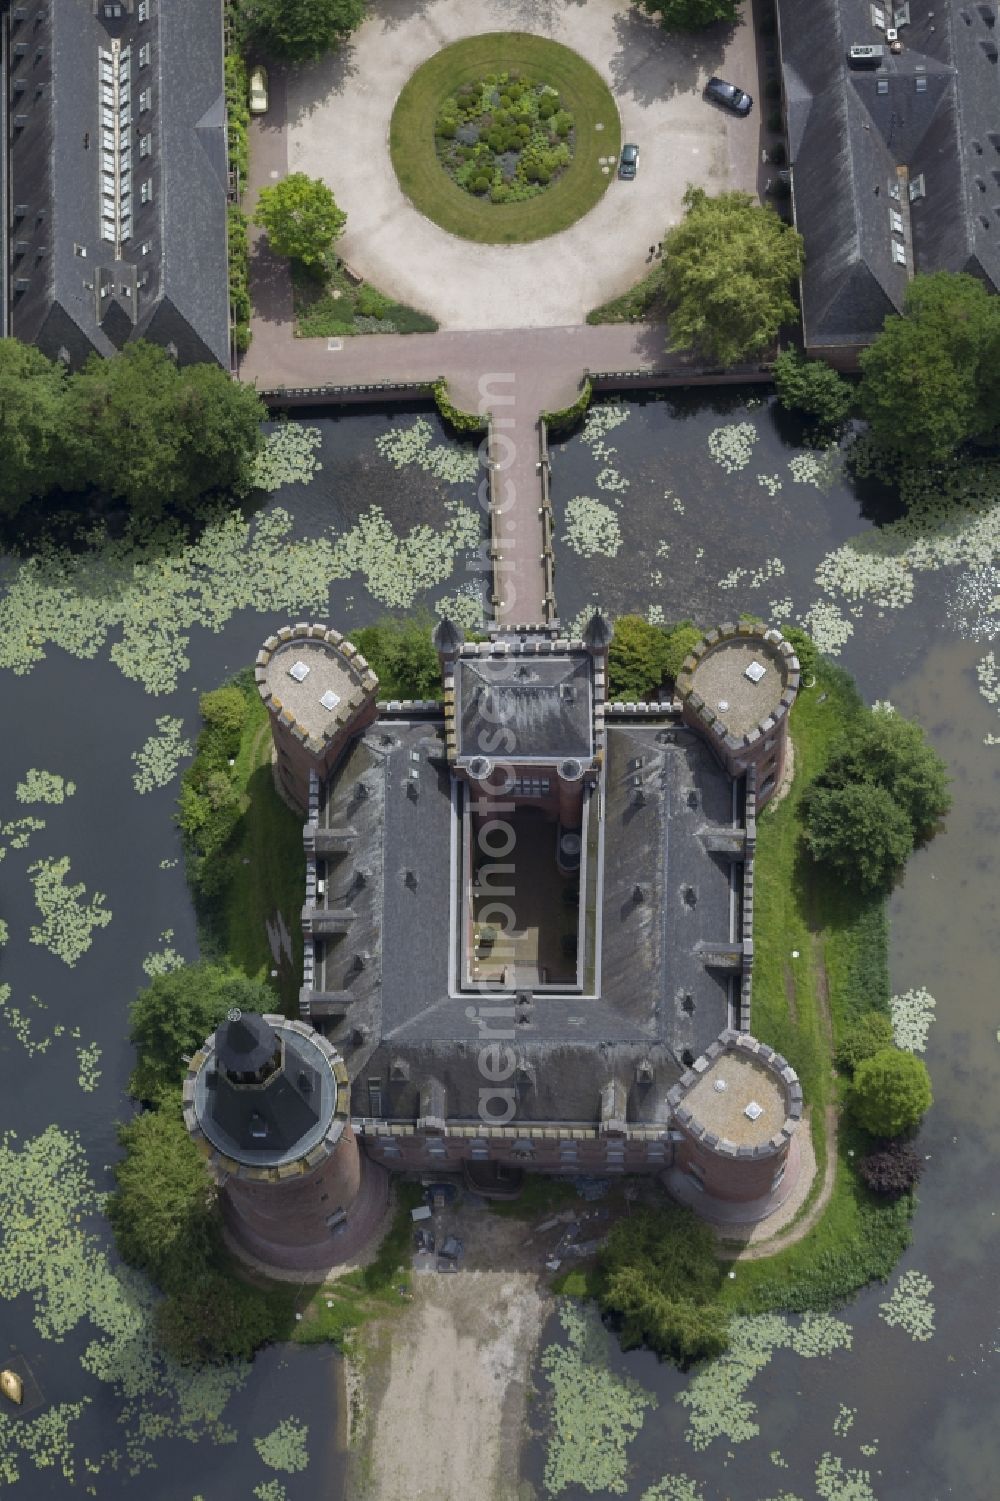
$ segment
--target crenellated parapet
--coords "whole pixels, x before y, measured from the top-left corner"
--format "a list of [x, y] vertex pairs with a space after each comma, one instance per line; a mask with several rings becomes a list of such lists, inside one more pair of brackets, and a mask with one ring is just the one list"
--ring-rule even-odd
[[781, 782], [787, 742], [788, 715], [800, 687], [800, 663], [790, 643], [777, 630], [755, 622], [725, 624], [707, 633], [684, 662], [675, 684], [685, 722], [708, 742], [730, 776], [741, 777], [752, 767], [757, 773], [756, 806], [761, 810]]

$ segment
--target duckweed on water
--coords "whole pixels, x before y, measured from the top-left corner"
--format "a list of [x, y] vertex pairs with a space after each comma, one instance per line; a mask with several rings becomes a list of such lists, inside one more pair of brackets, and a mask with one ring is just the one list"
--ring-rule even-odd
[[308, 1426], [299, 1420], [290, 1417], [284, 1420], [268, 1435], [254, 1439], [254, 1445], [263, 1462], [271, 1468], [290, 1473], [294, 1473], [305, 1469], [309, 1462], [307, 1443], [308, 1437]]
[[236, 612], [250, 609], [269, 616], [302, 614], [327, 608], [331, 582], [359, 571], [374, 596], [384, 604], [408, 608], [419, 590], [441, 583], [451, 573], [458, 551], [479, 545], [482, 524], [476, 511], [452, 501], [444, 503], [445, 522], [441, 532], [418, 526], [399, 539], [381, 510], [373, 505], [346, 534], [291, 540], [292, 518], [281, 506], [248, 521], [239, 513], [220, 506], [203, 513], [204, 526], [195, 541], [175, 522], [165, 521], [152, 528], [130, 525], [122, 538], [111, 539], [103, 528], [80, 528], [69, 545], [43, 540], [12, 574], [5, 594], [0, 599], [0, 667], [25, 675], [43, 658], [50, 642], [78, 659], [96, 658], [114, 631], [121, 632], [108, 653], [124, 675], [156, 694], [171, 692], [190, 663], [186, 652], [193, 625], [219, 632]]
[[596, 479], [597, 486], [603, 490], [615, 493], [624, 493], [630, 486], [630, 481], [612, 466], [607, 466], [598, 472]]
[[935, 1284], [924, 1274], [913, 1270], [904, 1273], [887, 1301], [879, 1305], [879, 1316], [891, 1327], [900, 1327], [916, 1342], [923, 1342], [931, 1339], [935, 1331], [934, 1319], [935, 1307], [929, 1298]]
[[572, 1485], [592, 1494], [604, 1491], [626, 1494], [627, 1448], [642, 1427], [646, 1411], [657, 1405], [655, 1396], [630, 1379], [617, 1376], [608, 1368], [610, 1340], [594, 1308], [566, 1301], [560, 1304], [559, 1318], [567, 1337], [567, 1345], [550, 1345], [541, 1354], [541, 1365], [551, 1388], [552, 1419], [543, 1484], [550, 1495], [557, 1495]]
[[821, 453], [809, 452], [796, 455], [789, 460], [788, 467], [793, 479], [796, 483], [813, 486], [821, 491], [828, 490], [837, 478], [841, 467], [840, 455], [836, 449], [830, 448]]
[[769, 495], [773, 498], [782, 488], [782, 482], [779, 475], [764, 475], [762, 474], [757, 476], [758, 485], [767, 490]]
[[854, 633], [853, 624], [842, 615], [835, 605], [819, 600], [800, 618], [800, 624], [812, 637], [819, 651], [824, 654], [832, 656], [839, 655], [841, 648]]
[[91, 948], [93, 930], [106, 927], [112, 921], [112, 913], [104, 905], [105, 895], [98, 892], [87, 902], [84, 883], [67, 886], [65, 880], [70, 868], [69, 856], [58, 859], [48, 857], [29, 866], [28, 873], [32, 880], [36, 904], [42, 914], [43, 922], [30, 928], [30, 942], [42, 946], [71, 967]]
[[[0, 825], [0, 837], [7, 841], [11, 849], [22, 850], [27, 848], [32, 834], [45, 829], [46, 821], [30, 815]], [[7, 846], [0, 846], [0, 860], [5, 856]]]
[[962, 636], [973, 639], [990, 639], [1000, 635], [1000, 568], [989, 566], [971, 572], [959, 579], [948, 600], [948, 611], [952, 624]]
[[773, 578], [783, 576], [785, 572], [785, 565], [779, 557], [767, 560], [760, 568], [753, 570], [740, 567], [735, 567], [717, 582], [720, 589], [734, 589], [741, 586], [746, 589], [757, 589]]
[[102, 1070], [98, 1067], [102, 1054], [102, 1050], [95, 1042], [76, 1050], [79, 1069], [78, 1084], [83, 1091], [89, 1093], [96, 1089], [102, 1075]]
[[679, 1393], [676, 1400], [690, 1412], [685, 1438], [696, 1450], [704, 1450], [715, 1438], [726, 1437], [731, 1442], [744, 1442], [759, 1435], [756, 1404], [742, 1397], [753, 1380], [767, 1366], [776, 1350], [787, 1347], [805, 1359], [826, 1356], [841, 1348], [850, 1349], [853, 1333], [844, 1322], [826, 1314], [807, 1314], [797, 1323], [775, 1313], [757, 1316], [733, 1318], [730, 1325], [730, 1348], [724, 1355], [700, 1368], [685, 1391]]
[[435, 444], [433, 426], [424, 418], [418, 418], [408, 428], [398, 427], [376, 439], [375, 445], [380, 454], [398, 470], [413, 465], [441, 480], [451, 483], [466, 483], [476, 481], [480, 471], [480, 460], [477, 448], [451, 440]]
[[752, 459], [753, 446], [757, 438], [757, 432], [754, 424], [745, 422], [725, 425], [714, 429], [708, 436], [708, 448], [713, 459], [724, 468], [727, 473], [734, 473], [746, 468]]
[[665, 1477], [652, 1487], [643, 1492], [640, 1501], [704, 1501], [704, 1493], [696, 1483], [684, 1474]]
[[930, 1027], [935, 1018], [936, 1001], [925, 988], [920, 987], [891, 997], [890, 1006], [894, 1040], [897, 1047], [910, 1052], [924, 1052]]
[[89, 1400], [63, 1403], [50, 1407], [35, 1419], [14, 1418], [6, 1411], [0, 1409], [0, 1483], [13, 1486], [22, 1478], [21, 1466], [29, 1463], [39, 1470], [58, 1467], [65, 1479], [73, 1483], [76, 1474], [70, 1426], [79, 1420], [89, 1404]]
[[447, 618], [466, 632], [479, 632], [483, 629], [485, 612], [483, 587], [475, 582], [462, 585], [454, 592], [435, 601], [435, 613], [442, 618]]
[[0, 947], [4, 946], [8, 941], [9, 933], [8, 926], [5, 920], [0, 919]]
[[285, 422], [268, 436], [261, 451], [255, 460], [251, 473], [251, 487], [268, 491], [275, 491], [290, 483], [309, 483], [323, 466], [316, 458], [316, 451], [321, 446], [322, 436], [320, 430], [293, 422]]
[[26, 773], [24, 781], [18, 782], [15, 789], [17, 800], [23, 803], [61, 804], [66, 798], [75, 794], [77, 785], [73, 782], [65, 780], [62, 776], [39, 769], [32, 768]]
[[[55, 1039], [64, 1029], [60, 1027], [43, 1037], [35, 1037], [32, 1016], [11, 1003], [11, 988], [9, 984], [0, 984], [0, 1010], [19, 1044], [23, 1047], [29, 1058], [46, 1053]], [[30, 1001], [38, 1008], [44, 1010], [44, 1004], [33, 994]]]
[[621, 528], [615, 511], [601, 501], [587, 497], [576, 497], [568, 502], [566, 509], [566, 531], [561, 540], [580, 555], [588, 558], [598, 554], [609, 557], [616, 557], [622, 545]]
[[140, 795], [167, 785], [176, 776], [180, 762], [183, 758], [192, 754], [192, 744], [190, 740], [182, 737], [183, 720], [170, 716], [159, 716], [155, 721], [157, 733], [147, 738], [142, 747], [131, 756], [137, 767], [132, 778], [135, 789]]
[[253, 1491], [253, 1496], [259, 1501], [287, 1501], [287, 1491], [283, 1483], [273, 1478], [256, 1486]]
[[836, 1436], [845, 1437], [855, 1422], [857, 1415], [857, 1408], [850, 1407], [842, 1403], [839, 1408], [833, 1424], [833, 1430]]
[[174, 934], [174, 929], [166, 929], [160, 935], [159, 941], [167, 946], [163, 949], [151, 952], [142, 962], [143, 971], [150, 978], [159, 975], [165, 975], [183, 967], [186, 961], [171, 945]]
[[845, 1469], [842, 1460], [825, 1451], [817, 1464], [815, 1476], [815, 1488], [822, 1501], [878, 1501], [872, 1488], [870, 1474], [867, 1470], [855, 1469]]

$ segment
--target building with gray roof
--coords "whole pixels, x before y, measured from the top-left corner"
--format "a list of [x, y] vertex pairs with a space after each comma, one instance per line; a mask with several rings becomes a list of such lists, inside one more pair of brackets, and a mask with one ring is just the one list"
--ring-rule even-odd
[[942, 271], [973, 273], [995, 292], [1000, 285], [1000, 75], [996, 3], [939, 4], [937, 0], [777, 0], [794, 216], [807, 253], [800, 288], [806, 349], [845, 366], [879, 334], [886, 316], [901, 310], [912, 274]]
[[[799, 663], [778, 632], [742, 625], [712, 631], [685, 665], [703, 691], [696, 704], [610, 704], [606, 696], [610, 627], [598, 618], [579, 641], [561, 638], [556, 627], [493, 629], [487, 641], [467, 643], [449, 622], [435, 632], [444, 681], [442, 703], [381, 703], [375, 721], [359, 727], [332, 767], [316, 747], [305, 813], [306, 888], [301, 1016], [344, 1056], [353, 1128], [368, 1157], [391, 1169], [463, 1170], [482, 1187], [517, 1165], [550, 1172], [676, 1171], [699, 1194], [752, 1202], [751, 1215], [773, 1206], [772, 1188], [782, 1181], [802, 1094], [788, 1065], [749, 1035], [758, 774], [771, 795]], [[736, 1141], [713, 1129], [726, 1112], [684, 1105], [708, 1066], [744, 1081], [748, 1070], [727, 1063], [738, 1038], [741, 1058], [757, 1058], [763, 1118]], [[263, 673], [260, 682], [279, 755], [288, 731]], [[723, 727], [705, 697], [724, 692], [741, 714]], [[288, 645], [329, 636], [326, 626], [294, 626]], [[350, 659], [355, 648], [338, 636], [338, 651]], [[738, 1166], [751, 1148], [754, 1168]]]
[[222, 0], [1, 0], [6, 114], [3, 331], [76, 368], [93, 352], [109, 356], [138, 338], [165, 346], [180, 362], [229, 361], [227, 234], [228, 183]]

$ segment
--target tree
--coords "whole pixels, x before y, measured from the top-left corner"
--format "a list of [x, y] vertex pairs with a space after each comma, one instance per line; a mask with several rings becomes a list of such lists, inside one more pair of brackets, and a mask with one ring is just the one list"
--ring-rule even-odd
[[844, 1071], [853, 1074], [861, 1062], [893, 1044], [893, 1029], [889, 1017], [882, 1012], [868, 1010], [855, 1020], [846, 1030], [836, 1049], [836, 1064]]
[[96, 489], [146, 515], [156, 515], [167, 505], [188, 507], [211, 490], [239, 488], [261, 441], [259, 424], [267, 413], [255, 391], [234, 381], [218, 366], [177, 367], [165, 350], [140, 340], [109, 360], [94, 354], [81, 371], [69, 378], [64, 407], [64, 431], [68, 479], [63, 488]]
[[392, 617], [354, 633], [354, 642], [368, 661], [379, 682], [381, 695], [388, 698], [439, 699], [442, 692], [441, 666], [432, 639], [434, 622], [429, 614], [422, 613], [406, 618]]
[[932, 1103], [932, 1093], [928, 1071], [923, 1061], [912, 1054], [893, 1048], [887, 1048], [860, 1063], [855, 1073], [851, 1096], [855, 1116], [863, 1128], [874, 1136], [895, 1137], [915, 1127]]
[[786, 410], [795, 410], [815, 419], [818, 427], [829, 432], [835, 431], [849, 415], [855, 396], [850, 384], [823, 360], [807, 360], [793, 349], [786, 349], [776, 357], [773, 368], [776, 392], [780, 403]]
[[666, 632], [665, 675], [670, 681], [675, 681], [686, 658], [702, 640], [704, 632], [688, 620], [678, 623]]
[[913, 1189], [921, 1177], [924, 1166], [923, 1160], [909, 1144], [901, 1141], [888, 1141], [884, 1146], [868, 1154], [858, 1162], [857, 1171], [862, 1180], [872, 1192], [888, 1198], [896, 1198]]
[[882, 787], [905, 813], [910, 824], [914, 843], [927, 839], [950, 806], [947, 770], [942, 759], [927, 742], [922, 727], [889, 709], [876, 709], [853, 722], [851, 732], [835, 745], [818, 784], [830, 788], [840, 788], [854, 782], [864, 782]]
[[273, 186], [261, 188], [253, 222], [266, 230], [272, 250], [277, 254], [296, 260], [307, 266], [322, 264], [333, 243], [343, 233], [347, 216], [339, 209], [331, 191], [321, 180], [309, 178], [304, 172], [291, 173]]
[[204, 693], [199, 697], [199, 711], [206, 729], [211, 731], [218, 740], [219, 754], [228, 758], [236, 755], [249, 711], [248, 699], [242, 689], [234, 684], [229, 684]]
[[63, 365], [48, 360], [40, 351], [13, 338], [0, 339], [0, 515], [13, 516], [30, 501], [46, 495], [60, 482], [66, 375]]
[[719, 21], [734, 22], [737, 18], [742, 0], [639, 0], [643, 7], [652, 14], [659, 17], [665, 30], [687, 32], [701, 29]]
[[913, 847], [912, 827], [905, 813], [885, 789], [873, 783], [853, 782], [837, 788], [824, 787], [817, 781], [808, 788], [803, 798], [806, 817], [806, 846], [816, 863], [829, 865], [849, 882], [857, 883], [863, 891], [874, 892], [887, 889], [904, 865]]
[[178, 1091], [162, 1109], [144, 1112], [119, 1129], [119, 1138], [127, 1154], [114, 1168], [118, 1189], [109, 1196], [107, 1210], [120, 1254], [128, 1262], [145, 1270], [165, 1292], [181, 1288], [210, 1262], [220, 1243], [220, 1227], [215, 1192], [205, 1161], [184, 1126]]
[[365, 0], [237, 0], [237, 22], [245, 45], [253, 45], [287, 61], [302, 62], [317, 58], [337, 46], [358, 27], [365, 15]]
[[265, 1295], [261, 1291], [238, 1280], [234, 1274], [207, 1270], [175, 1290], [156, 1308], [155, 1325], [158, 1341], [167, 1353], [183, 1363], [196, 1364], [234, 1359], [249, 1359], [259, 1347], [273, 1339], [276, 1334], [274, 1314]]
[[632, 701], [649, 699], [660, 688], [667, 674], [670, 655], [667, 637], [663, 629], [636, 615], [625, 615], [616, 619], [608, 657], [609, 694], [611, 698]]
[[156, 1102], [165, 1091], [178, 1088], [185, 1070], [184, 1057], [193, 1055], [233, 1008], [253, 1013], [273, 1010], [275, 995], [266, 982], [254, 980], [231, 968], [202, 961], [155, 977], [133, 1002], [130, 1009], [131, 1039], [140, 1055], [128, 1089], [135, 1098]]
[[996, 362], [1000, 349], [1000, 308], [979, 279], [964, 273], [939, 272], [914, 278], [907, 291], [903, 315], [887, 317], [881, 335], [859, 358], [863, 376], [859, 402], [879, 448], [915, 464], [946, 461], [967, 438], [994, 439], [1000, 429]]
[[819, 653], [813, 640], [806, 631], [789, 623], [784, 623], [781, 627], [783, 636], [793, 648], [799, 661], [801, 678], [804, 684], [815, 677], [819, 662]]
[[613, 1227], [601, 1256], [602, 1283], [599, 1296], [602, 1312], [611, 1314], [619, 1321], [622, 1344], [626, 1349], [642, 1343], [682, 1365], [722, 1353], [728, 1345], [728, 1320], [726, 1312], [715, 1300], [721, 1282], [712, 1230], [688, 1209], [673, 1205], [656, 1210], [641, 1210]]
[[769, 347], [782, 326], [797, 317], [792, 292], [802, 266], [802, 238], [769, 207], [758, 205], [748, 194], [734, 191], [710, 197], [701, 188], [689, 187], [683, 199], [687, 210], [684, 220], [668, 232], [663, 243], [663, 286], [670, 313], [671, 349], [695, 349], [701, 356], [726, 367]]

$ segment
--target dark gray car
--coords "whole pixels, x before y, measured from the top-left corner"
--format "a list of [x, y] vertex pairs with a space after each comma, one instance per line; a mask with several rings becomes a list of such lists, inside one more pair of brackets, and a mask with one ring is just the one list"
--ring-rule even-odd
[[619, 163], [618, 174], [619, 178], [629, 180], [634, 179], [636, 175], [639, 153], [639, 147], [632, 143], [625, 143], [622, 148]]
[[704, 88], [704, 96], [735, 114], [742, 116], [748, 115], [752, 109], [753, 101], [749, 95], [735, 85], [717, 77], [711, 77]]

